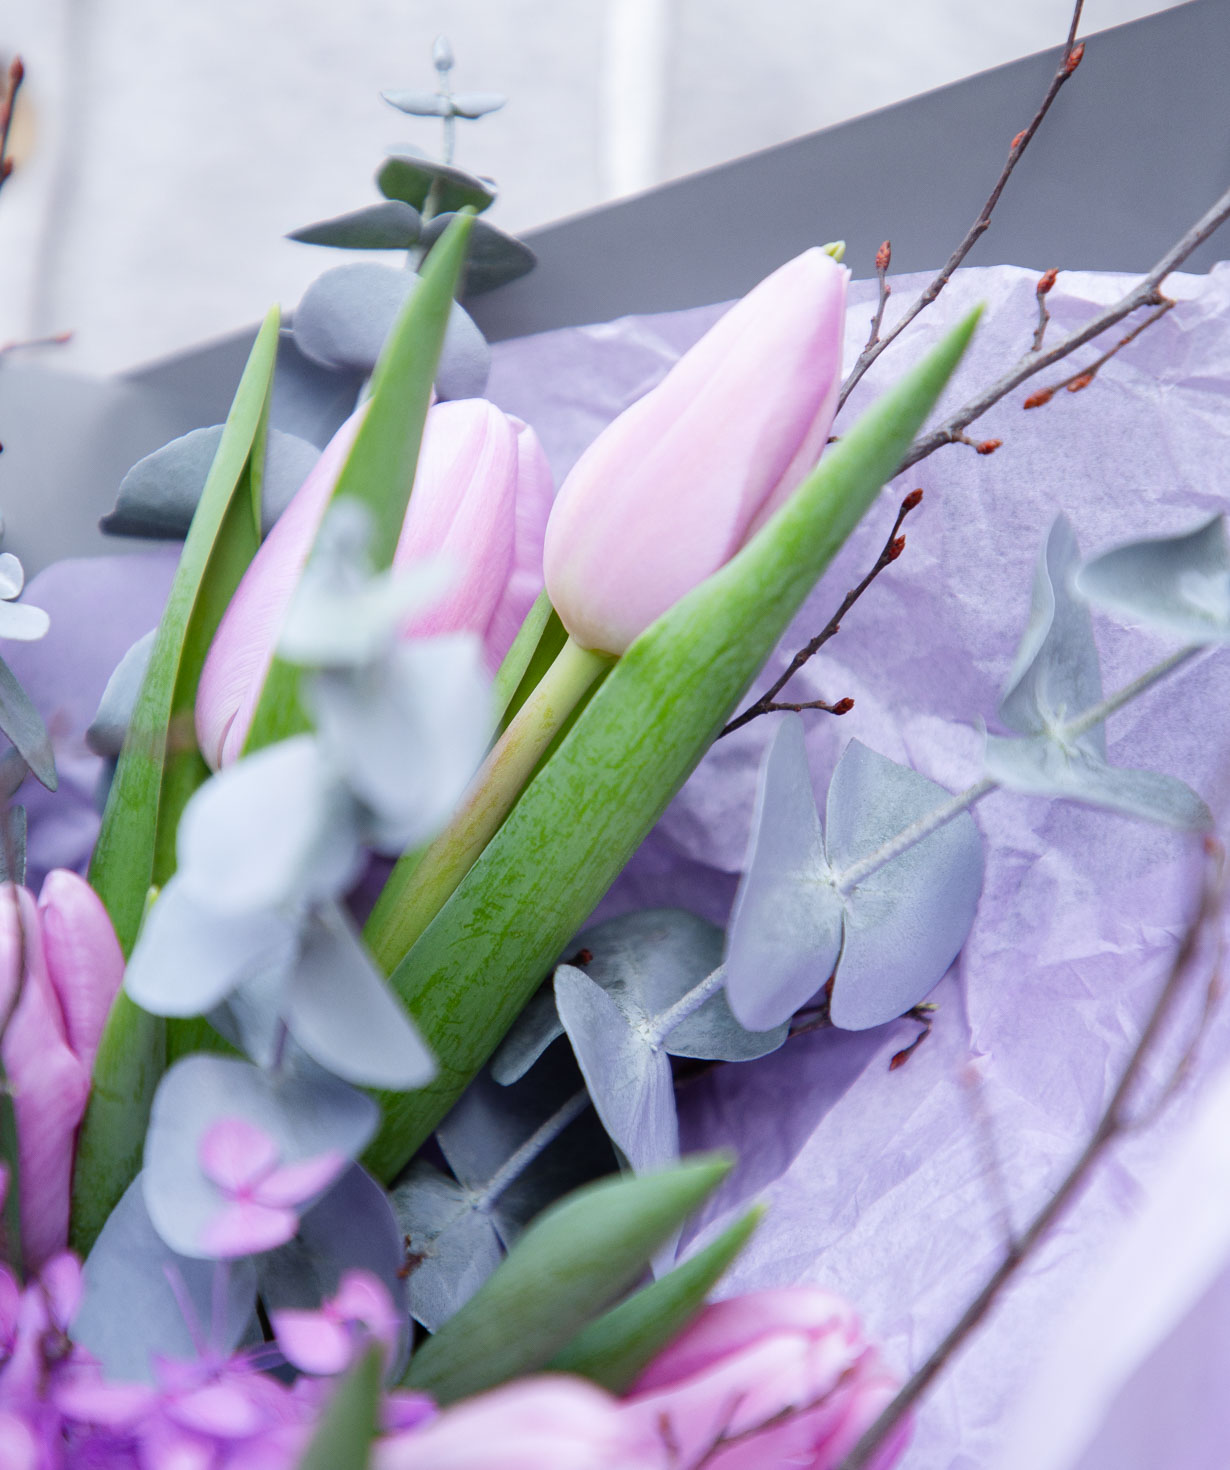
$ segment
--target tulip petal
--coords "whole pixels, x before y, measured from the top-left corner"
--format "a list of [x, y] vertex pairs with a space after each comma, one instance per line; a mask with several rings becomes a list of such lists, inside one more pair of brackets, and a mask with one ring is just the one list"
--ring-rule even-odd
[[105, 1020], [123, 979], [124, 961], [107, 912], [91, 886], [74, 873], [61, 869], [52, 871], [44, 881], [38, 904], [49, 978], [60, 1004], [69, 1043], [88, 1074], [92, 1069]]

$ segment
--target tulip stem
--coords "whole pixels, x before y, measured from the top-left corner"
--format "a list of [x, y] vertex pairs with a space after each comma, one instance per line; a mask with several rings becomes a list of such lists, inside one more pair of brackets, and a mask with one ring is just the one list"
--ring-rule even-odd
[[580, 648], [570, 638], [492, 749], [448, 827], [427, 849], [405, 854], [394, 869], [368, 921], [364, 937], [378, 963], [390, 974], [451, 896], [511, 810], [539, 762], [578, 704], [612, 664], [610, 656]]

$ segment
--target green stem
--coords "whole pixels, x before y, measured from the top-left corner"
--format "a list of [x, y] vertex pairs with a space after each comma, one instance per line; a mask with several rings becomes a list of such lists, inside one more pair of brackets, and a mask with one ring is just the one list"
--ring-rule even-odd
[[448, 828], [424, 851], [407, 854], [396, 866], [368, 921], [364, 937], [378, 963], [390, 974], [450, 897], [511, 810], [545, 751], [579, 702], [610, 665], [610, 656], [585, 650], [569, 640], [493, 748]]

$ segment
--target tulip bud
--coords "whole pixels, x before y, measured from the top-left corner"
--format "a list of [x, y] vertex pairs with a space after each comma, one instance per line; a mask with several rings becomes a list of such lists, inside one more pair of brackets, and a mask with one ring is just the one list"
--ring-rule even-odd
[[[735, 1441], [703, 1461], [714, 1470], [834, 1470], [895, 1394], [898, 1385], [864, 1337], [852, 1309], [838, 1297], [815, 1287], [762, 1291], [710, 1305], [644, 1372], [625, 1401], [624, 1412], [642, 1431], [656, 1428], [675, 1447], [680, 1465], [696, 1464], [724, 1435]], [[903, 1452], [909, 1436], [908, 1422], [872, 1461], [876, 1470], [886, 1470]]]
[[[490, 668], [497, 668], [541, 587], [541, 550], [552, 491], [550, 471], [534, 432], [481, 398], [435, 404], [428, 414], [415, 482], [394, 559], [396, 567], [426, 556], [444, 555], [456, 577], [442, 601], [406, 623], [405, 637], [473, 630], [483, 638]], [[361, 421], [361, 408], [342, 426], [254, 558], [222, 620], [202, 672], [196, 707], [197, 737], [204, 756], [214, 769], [231, 762], [241, 753], [289, 604]]]
[[74, 873], [58, 869], [47, 876], [37, 906], [31, 892], [6, 884], [0, 892], [0, 1015], [12, 1011], [0, 1045], [0, 1054], [14, 1101], [18, 1141], [20, 1218], [26, 1266], [35, 1269], [67, 1241], [74, 1140], [88, 1097], [91, 1071], [104, 1023], [123, 976], [123, 958], [106, 910], [90, 886]]
[[739, 302], [675, 365], [662, 382], [611, 423], [580, 458], [561, 487], [545, 536], [545, 576], [551, 600], [573, 640], [588, 649], [619, 655], [654, 620], [694, 586], [725, 564], [786, 500], [816, 463], [826, 443], [840, 389], [847, 270], [816, 247], [782, 266]]

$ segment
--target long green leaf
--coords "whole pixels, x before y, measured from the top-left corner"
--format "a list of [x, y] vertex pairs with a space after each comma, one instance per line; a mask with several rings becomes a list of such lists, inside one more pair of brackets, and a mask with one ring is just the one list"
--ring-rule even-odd
[[413, 1356], [404, 1381], [446, 1404], [540, 1368], [585, 1325], [632, 1287], [656, 1252], [716, 1188], [732, 1167], [730, 1158], [713, 1154], [695, 1157], [663, 1172], [603, 1181], [578, 1190], [540, 1216], [517, 1241], [507, 1257], [483, 1285]]
[[[368, 408], [333, 491], [333, 498], [350, 497], [365, 506], [372, 516], [371, 557], [377, 570], [391, 566], [413, 486], [420, 445], [442, 347], [473, 224], [472, 211], [458, 215], [430, 253], [417, 285], [389, 334], [373, 374]], [[250, 752], [310, 728], [299, 697], [300, 670], [275, 656], [268, 673], [244, 747]]]
[[[186, 541], [112, 786], [90, 869], [90, 880], [107, 908], [126, 957], [135, 945], [149, 891], [173, 874], [175, 834], [184, 805], [209, 774], [194, 737], [193, 709], [201, 669], [220, 619], [260, 541], [260, 483], [280, 320], [276, 307], [266, 318], [252, 348]], [[166, 1060], [166, 1023], [142, 1011], [122, 993], [111, 1009], [96, 1059], [91, 1096], [78, 1141], [71, 1232], [74, 1246], [84, 1254], [139, 1167], [150, 1103]]]
[[368, 1470], [371, 1446], [378, 1425], [383, 1357], [380, 1347], [373, 1343], [338, 1383], [310, 1442], [299, 1461], [297, 1470]]
[[437, 1060], [437, 1079], [416, 1093], [382, 1094], [383, 1128], [366, 1155], [369, 1168], [386, 1179], [397, 1172], [461, 1095], [574, 934], [700, 760], [830, 560], [895, 469], [955, 367], [976, 324], [976, 312], [865, 413], [782, 508], [733, 560], [677, 603], [632, 644], [451, 897], [391, 976]]
[[759, 1206], [742, 1217], [703, 1250], [588, 1325], [544, 1366], [548, 1371], [570, 1373], [587, 1378], [615, 1394], [624, 1394], [647, 1365], [699, 1314], [711, 1290], [739, 1254], [764, 1214]]

